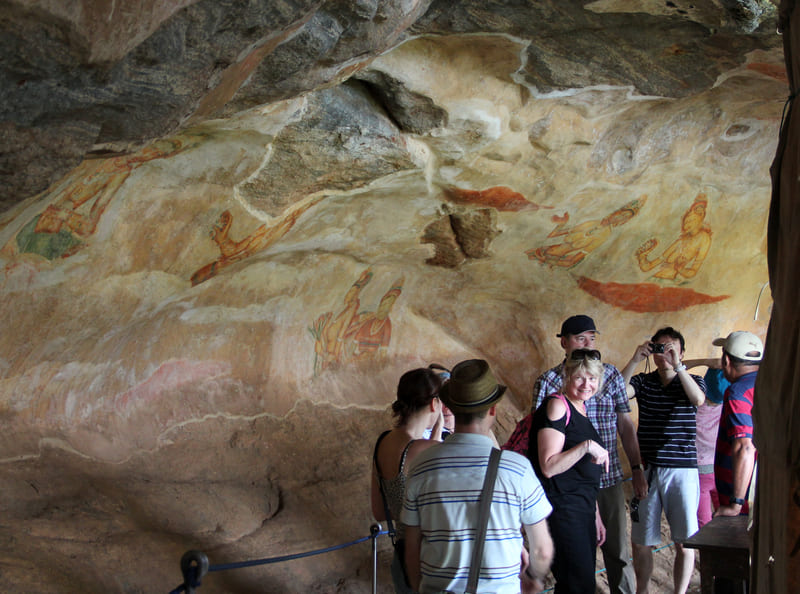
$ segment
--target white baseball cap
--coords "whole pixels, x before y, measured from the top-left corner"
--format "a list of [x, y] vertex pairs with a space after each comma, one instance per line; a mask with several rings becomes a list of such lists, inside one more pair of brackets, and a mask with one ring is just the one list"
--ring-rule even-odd
[[713, 345], [722, 347], [724, 351], [736, 358], [748, 361], [762, 361], [764, 348], [761, 339], [749, 332], [745, 331], [734, 331], [725, 338], [718, 338], [713, 341]]

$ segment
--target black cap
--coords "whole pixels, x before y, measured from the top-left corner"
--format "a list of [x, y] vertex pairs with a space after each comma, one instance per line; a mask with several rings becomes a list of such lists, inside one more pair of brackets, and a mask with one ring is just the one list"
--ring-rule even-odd
[[587, 331], [591, 331], [598, 332], [595, 325], [594, 321], [591, 317], [584, 315], [575, 315], [564, 321], [561, 328], [561, 332], [556, 337], [561, 337], [580, 334]]

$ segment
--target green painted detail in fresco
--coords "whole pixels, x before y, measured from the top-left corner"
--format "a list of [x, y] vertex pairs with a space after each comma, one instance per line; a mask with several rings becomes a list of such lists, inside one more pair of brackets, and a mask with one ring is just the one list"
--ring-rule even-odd
[[27, 223], [16, 236], [17, 247], [21, 253], [32, 253], [40, 255], [50, 260], [65, 257], [74, 254], [84, 243], [70, 232], [63, 229], [55, 233], [43, 233], [34, 231], [41, 216], [41, 214]]

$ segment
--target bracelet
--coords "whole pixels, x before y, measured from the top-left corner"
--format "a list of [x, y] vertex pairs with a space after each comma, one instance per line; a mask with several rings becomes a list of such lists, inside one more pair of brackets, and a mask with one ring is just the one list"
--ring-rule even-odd
[[675, 372], [679, 372], [687, 369], [687, 367], [685, 364], [681, 363], [681, 364], [674, 368]]
[[734, 497], [730, 497], [729, 499], [731, 504], [737, 504], [741, 506], [745, 505], [745, 500], [741, 498]]

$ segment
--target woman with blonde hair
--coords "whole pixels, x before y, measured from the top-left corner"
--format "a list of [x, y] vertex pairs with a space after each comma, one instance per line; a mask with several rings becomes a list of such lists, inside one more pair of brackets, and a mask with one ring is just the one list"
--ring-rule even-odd
[[[373, 515], [377, 520], [387, 522], [395, 549], [391, 570], [396, 592], [403, 594], [413, 592], [407, 581], [403, 560], [404, 556], [404, 530], [402, 525], [398, 524], [403, 503], [406, 473], [413, 459], [421, 452], [440, 441], [443, 423], [442, 404], [439, 398], [439, 392], [444, 382], [440, 374], [431, 369], [420, 368], [406, 372], [399, 380], [396, 399], [392, 405], [392, 411], [395, 422], [394, 428], [381, 434], [376, 443], [373, 457], [371, 495], [371, 504]], [[430, 440], [424, 437], [430, 429]]]
[[600, 352], [592, 349], [575, 349], [564, 363], [562, 392], [547, 397], [533, 415], [529, 456], [536, 472], [553, 507], [553, 511], [547, 520], [555, 546], [555, 558], [551, 569], [556, 580], [555, 594], [570, 593], [582, 594], [595, 591], [595, 569], [596, 547], [605, 540], [605, 530], [596, 505], [602, 469], [608, 472], [609, 454], [601, 445], [601, 438], [587, 417], [585, 403], [600, 390], [603, 380], [603, 369]]

